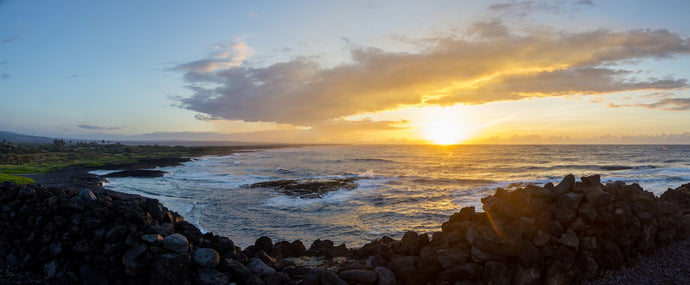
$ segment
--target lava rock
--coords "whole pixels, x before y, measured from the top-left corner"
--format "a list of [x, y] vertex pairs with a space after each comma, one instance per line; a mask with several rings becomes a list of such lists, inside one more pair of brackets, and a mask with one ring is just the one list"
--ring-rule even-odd
[[220, 257], [217, 251], [213, 249], [209, 248], [198, 248], [193, 252], [192, 259], [195, 264], [201, 267], [210, 268], [214, 268], [218, 265], [220, 261]]
[[180, 254], [186, 254], [189, 248], [189, 243], [186, 237], [180, 234], [172, 234], [167, 236], [163, 240], [163, 246], [167, 249], [171, 251]]
[[250, 258], [247, 267], [252, 273], [257, 274], [264, 275], [268, 275], [276, 273], [275, 269], [271, 267], [266, 265], [261, 259], [257, 258]]

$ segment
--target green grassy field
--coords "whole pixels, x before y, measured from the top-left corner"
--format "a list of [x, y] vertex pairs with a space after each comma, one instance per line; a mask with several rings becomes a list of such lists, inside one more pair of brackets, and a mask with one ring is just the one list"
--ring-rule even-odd
[[56, 140], [51, 144], [40, 145], [30, 144], [14, 144], [0, 141], [0, 182], [7, 181], [13, 181], [19, 184], [31, 183], [34, 181], [29, 178], [17, 176], [19, 174], [35, 174], [48, 172], [70, 166], [79, 166], [96, 167], [111, 163], [127, 163], [136, 162], [143, 159], [151, 159], [173, 157], [194, 157], [206, 155], [222, 155], [249, 149], [279, 147], [277, 146], [206, 146], [192, 147], [147, 145], [99, 144], [94, 142], [84, 143], [80, 142], [74, 143], [67, 143], [62, 140]]

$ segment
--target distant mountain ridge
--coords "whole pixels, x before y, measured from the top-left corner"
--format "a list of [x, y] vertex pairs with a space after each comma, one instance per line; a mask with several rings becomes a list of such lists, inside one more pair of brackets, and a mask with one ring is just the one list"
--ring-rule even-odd
[[21, 134], [10, 132], [4, 131], [0, 131], [0, 140], [5, 140], [9, 142], [18, 143], [53, 143], [54, 138], [45, 137], [39, 136], [34, 136]]

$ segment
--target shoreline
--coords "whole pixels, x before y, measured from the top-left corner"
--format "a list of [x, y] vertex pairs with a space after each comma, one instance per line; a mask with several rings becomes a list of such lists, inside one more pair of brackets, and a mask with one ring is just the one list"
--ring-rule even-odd
[[[452, 240], [447, 240], [449, 233], [454, 233], [458, 230], [463, 233], [463, 239], [472, 244], [467, 226], [469, 222], [482, 224], [482, 218], [479, 218], [478, 214], [485, 214], [481, 212], [474, 213], [474, 208], [470, 217], [465, 219], [463, 226], [459, 228], [450, 227], [453, 223], [457, 222], [458, 215], [463, 215], [464, 209], [450, 217], [449, 221], [443, 225], [443, 232], [435, 233], [432, 238], [425, 234], [419, 235], [413, 232], [409, 232], [399, 241], [384, 237], [371, 242], [360, 248], [352, 249], [347, 249], [344, 245], [336, 246], [331, 242], [327, 240], [318, 240], [314, 242], [308, 250], [302, 243], [296, 241], [292, 243], [286, 241], [273, 244], [269, 238], [263, 237], [257, 239], [256, 243], [243, 250], [236, 247], [235, 253], [229, 256], [219, 251], [218, 252], [223, 258], [232, 261], [239, 261], [232, 258], [237, 257], [245, 268], [249, 268], [250, 264], [250, 260], [255, 258], [261, 261], [261, 263], [273, 269], [272, 271], [263, 267], [256, 265], [270, 272], [283, 273], [282, 279], [278, 284], [294, 284], [287, 281], [291, 280], [296, 281], [295, 277], [305, 280], [309, 277], [307, 273], [312, 273], [312, 277], [320, 280], [324, 280], [335, 277], [342, 281], [348, 278], [355, 278], [349, 275], [353, 274], [363, 278], [365, 278], [356, 274], [372, 276], [370, 272], [375, 272], [378, 280], [392, 273], [392, 280], [397, 280], [397, 284], [408, 284], [408, 281], [413, 280], [414, 282], [421, 281], [418, 276], [406, 274], [413, 271], [419, 273], [418, 262], [429, 262], [429, 259], [436, 260], [429, 263], [437, 265], [431, 267], [439, 266], [437, 274], [448, 280], [458, 280], [462, 279], [477, 280], [484, 280], [489, 277], [480, 274], [478, 271], [487, 271], [487, 266], [492, 270], [499, 270], [501, 272], [507, 270], [503, 264], [510, 264], [521, 258], [514, 259], [496, 258], [490, 256], [500, 256], [503, 254], [524, 254], [519, 252], [511, 253], [501, 249], [491, 248], [490, 241], [475, 241], [476, 245], [471, 246], [468, 253], [463, 253], [453, 249]], [[152, 200], [157, 202], [156, 200], [143, 197], [137, 195], [120, 193], [115, 191], [109, 190], [101, 186], [102, 178], [96, 175], [89, 174], [88, 171], [99, 169], [105, 169], [102, 167], [67, 167], [69, 168], [42, 174], [36, 175], [37, 183], [43, 182], [46, 188], [54, 187], [72, 189], [77, 193], [81, 193], [85, 191], [91, 191], [97, 196], [103, 195], [118, 199], [126, 200], [130, 199], [147, 201]], [[629, 261], [624, 262], [622, 270], [616, 270], [597, 273], [590, 273], [586, 280], [569, 279], [578, 283], [587, 283], [590, 277], [595, 278], [591, 280], [592, 284], [611, 284], [617, 282], [614, 280], [635, 280], [625, 277], [635, 273], [635, 271], [624, 271], [630, 265], [634, 265], [639, 255]], [[560, 188], [568, 188], [565, 194], [571, 193], [571, 194], [583, 196], [581, 187], [579, 193], [575, 188], [575, 184], [598, 184], [598, 175], [597, 178], [591, 178], [594, 182], [588, 182], [591, 177], [583, 177], [583, 182], [575, 182], [573, 178], [567, 177], [557, 186], [550, 186], [546, 185], [544, 189], [556, 189], [564, 183], [569, 184]], [[286, 267], [290, 267], [287, 272], [298, 267], [295, 263], [308, 256], [321, 258], [321, 265], [311, 268], [305, 272], [298, 272], [286, 273], [284, 266], [281, 262], [288, 263]], [[457, 268], [443, 263], [438, 264], [438, 260], [446, 260], [446, 264], [448, 264], [448, 258], [452, 260], [459, 258], [465, 262], [470, 262], [465, 264], [478, 264], [477, 268]], [[184, 221], [184, 223], [191, 225], [194, 229], [187, 227], [186, 231], [191, 231], [192, 236], [202, 236], [202, 241], [206, 238], [213, 240], [218, 240], [224, 237], [214, 236], [213, 233], [201, 234], [199, 229]], [[504, 194], [498, 189], [495, 195], [482, 199], [485, 209], [493, 207], [491, 201], [506, 199]], [[687, 254], [688, 250], [687, 234], [685, 239], [672, 244], [673, 238], [666, 242], [672, 245], [676, 245]], [[262, 280], [274, 275], [253, 272], [251, 275], [243, 274], [244, 277], [252, 278], [253, 276]], [[206, 246], [215, 247], [211, 244], [200, 242], [196, 242], [189, 241], [190, 245], [196, 248], [205, 248]], [[528, 268], [528, 272], [515, 272], [511, 273], [515, 279], [515, 274], [521, 274], [522, 277], [527, 278], [537, 273]], [[683, 280], [688, 280], [687, 270], [676, 276], [680, 279], [672, 279], [671, 281], [679, 282]], [[347, 256], [346, 262], [350, 262], [350, 265], [337, 263], [339, 262], [330, 261], [334, 256], [336, 261], [341, 256]], [[562, 234], [567, 236], [565, 242], [562, 236], [556, 240], [546, 241], [548, 243], [552, 242], [567, 243], [568, 235], [567, 231]], [[561, 271], [567, 273], [569, 270], [556, 270], [556, 273], [550, 272], [560, 278], [572, 278], [569, 273], [565, 276], [556, 274]], [[647, 252], [651, 255], [642, 255], [641, 261], [647, 258], [654, 258], [655, 250]], [[129, 164], [117, 164], [118, 168], [134, 167], [137, 163]], [[666, 257], [661, 260], [665, 260], [667, 264], [678, 260]], [[434, 253], [428, 253], [428, 247], [435, 248], [440, 248]], [[538, 275], [546, 275], [542, 278], [548, 278], [549, 268]], [[206, 268], [192, 262], [192, 267], [201, 269]], [[190, 273], [198, 279], [201, 271]], [[177, 158], [179, 164], [181, 160], [188, 161], [192, 158]], [[499, 252], [482, 252], [481, 247], [488, 247], [489, 248], [482, 248], [486, 251], [497, 250]], [[292, 260], [285, 257], [291, 255], [295, 256], [296, 260]], [[464, 256], [469, 253], [470, 259], [466, 259], [458, 256]], [[533, 260], [528, 259], [526, 264], [535, 264]], [[183, 219], [176, 213], [172, 213], [175, 218]], [[660, 197], [655, 197], [652, 193], [653, 200], [660, 200]], [[431, 278], [432, 275], [427, 275], [421, 274], [425, 278]], [[686, 210], [684, 218], [688, 219], [689, 215]], [[443, 254], [450, 250], [453, 251], [452, 254]], [[573, 248], [565, 246], [567, 252]], [[156, 165], [145, 168], [159, 167], [162, 165]], [[190, 254], [194, 251], [191, 247], [188, 250]], [[546, 280], [542, 279], [538, 279], [543, 284]], [[645, 264], [646, 268], [654, 265]], [[356, 266], [352, 264], [359, 262], [361, 263]], [[438, 245], [439, 241], [446, 244]], [[285, 273], [291, 278], [286, 279]], [[244, 258], [240, 255], [238, 258], [237, 254], [243, 254]], [[358, 272], [352, 273], [353, 270], [359, 270]], [[504, 244], [503, 246], [511, 247], [510, 245]], [[480, 260], [475, 257], [480, 255]], [[502, 212], [498, 208], [496, 212]], [[557, 224], [559, 220], [557, 216], [556, 220]], [[580, 199], [587, 199], [580, 196]], [[559, 203], [555, 199], [554, 203]], [[534, 244], [534, 239], [530, 241]], [[477, 247], [477, 252], [473, 249]], [[648, 193], [641, 189], [638, 190]], [[305, 284], [314, 284], [312, 283], [302, 283]], [[566, 224], [562, 221], [559, 223]], [[684, 263], [680, 263], [680, 267]], [[664, 279], [667, 281], [671, 279]]]

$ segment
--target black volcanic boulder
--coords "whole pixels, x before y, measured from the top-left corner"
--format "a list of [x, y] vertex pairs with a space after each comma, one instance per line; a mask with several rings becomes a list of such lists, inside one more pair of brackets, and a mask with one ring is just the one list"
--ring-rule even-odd
[[675, 189], [669, 189], [662, 194], [661, 193], [660, 200], [664, 201], [678, 204], [689, 210], [690, 206], [690, 183], [681, 186]]
[[336, 257], [341, 256], [346, 256], [349, 252], [344, 243], [338, 246], [334, 246], [333, 241], [329, 240], [324, 240], [316, 239], [312, 244], [307, 252], [308, 255], [315, 256], [322, 256], [328, 258]]
[[281, 256], [286, 257], [298, 257], [306, 255], [306, 249], [303, 243], [299, 240], [296, 240], [291, 243], [287, 241], [276, 242], [275, 246], [280, 253]]

